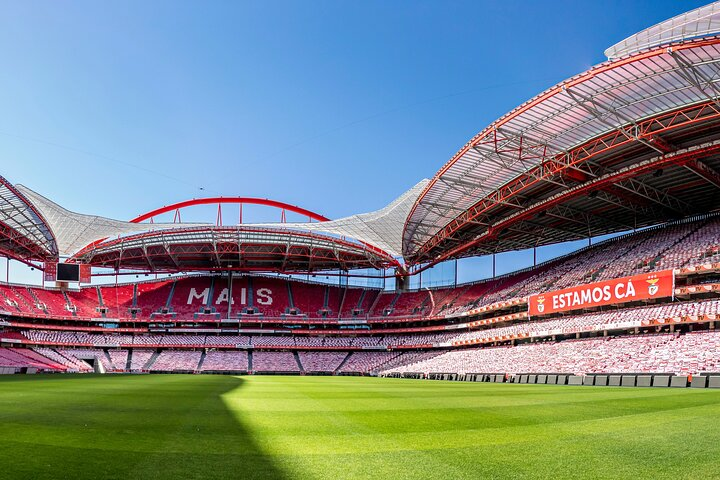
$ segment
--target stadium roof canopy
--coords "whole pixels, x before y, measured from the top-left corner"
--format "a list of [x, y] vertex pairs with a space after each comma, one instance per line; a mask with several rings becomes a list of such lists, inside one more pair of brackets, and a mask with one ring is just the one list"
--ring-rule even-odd
[[720, 3], [716, 2], [682, 14], [662, 22], [629, 37], [605, 50], [605, 54], [610, 60], [619, 58], [656, 46], [673, 42], [690, 40], [713, 35], [720, 31]]
[[720, 13], [717, 3], [679, 17], [686, 23], [673, 19], [643, 32], [608, 50], [613, 59], [550, 88], [492, 123], [461, 148], [428, 183], [407, 217], [403, 238], [403, 254], [408, 264], [432, 264], [452, 258], [521, 249], [634, 229], [717, 209], [720, 205], [720, 37], [714, 35]]
[[4, 255], [24, 261], [36, 260], [40, 261], [51, 260], [57, 258], [58, 250], [55, 238], [45, 219], [29, 201], [11, 184], [4, 178], [0, 176], [0, 252]]
[[[377, 269], [398, 266], [404, 220], [428, 180], [423, 180], [387, 206], [375, 212], [356, 215], [332, 221], [301, 208], [264, 199], [217, 198], [192, 200], [154, 210], [129, 222], [71, 212], [21, 184], [12, 188], [46, 219], [46, 229], [53, 237], [56, 255], [96, 266], [118, 269], [136, 269], [158, 272], [232, 270], [294, 273], [301, 272], [371, 268]], [[242, 224], [229, 226], [205, 223], [140, 223], [160, 214], [199, 204], [216, 203], [230, 203], [236, 201], [264, 204], [308, 216], [310, 222], [294, 223]]]

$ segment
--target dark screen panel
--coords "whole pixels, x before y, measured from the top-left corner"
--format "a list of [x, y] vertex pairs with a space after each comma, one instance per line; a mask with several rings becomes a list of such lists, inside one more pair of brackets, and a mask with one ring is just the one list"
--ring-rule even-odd
[[75, 264], [59, 263], [57, 266], [57, 280], [60, 281], [79, 282], [79, 265]]

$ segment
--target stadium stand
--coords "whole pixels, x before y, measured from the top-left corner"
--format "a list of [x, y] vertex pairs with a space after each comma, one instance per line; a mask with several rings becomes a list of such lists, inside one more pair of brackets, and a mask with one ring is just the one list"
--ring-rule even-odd
[[131, 353], [130, 352], [131, 357], [130, 371], [139, 371], [146, 370], [149, 365], [148, 365], [155, 354], [155, 352], [151, 350], [133, 349]]
[[150, 367], [150, 371], [194, 371], [197, 369], [201, 356], [201, 352], [194, 351], [165, 350], [158, 356]]
[[222, 371], [247, 372], [249, 368], [248, 365], [248, 354], [244, 351], [208, 351], [203, 362], [201, 370], [204, 371]]
[[291, 373], [300, 371], [299, 366], [292, 352], [255, 351], [252, 355], [252, 359], [253, 371], [258, 372], [284, 372]]
[[[303, 317], [321, 319], [323, 311], [331, 311], [336, 318], [342, 301], [341, 318], [365, 317], [369, 319], [387, 317], [405, 321], [405, 317], [425, 318], [434, 314], [456, 316], [475, 309], [511, 299], [522, 299], [534, 293], [565, 288], [572, 286], [669, 268], [678, 269], [713, 263], [719, 257], [720, 216], [707, 219], [643, 231], [600, 243], [576, 253], [522, 272], [454, 288], [426, 289], [404, 293], [384, 292], [377, 295], [377, 290], [354, 288], [341, 289], [315, 283], [266, 277], [254, 277], [252, 294], [248, 292], [244, 276], [233, 281], [234, 312], [238, 312], [251, 302], [265, 317], [278, 318], [285, 316], [293, 309]], [[53, 318], [115, 318], [131, 320], [133, 306], [138, 308], [138, 319], [149, 319], [154, 314], [159, 319], [163, 309], [174, 319], [193, 320], [206, 308], [213, 313], [206, 320], [216, 319], [227, 314], [227, 299], [217, 301], [227, 287], [227, 277], [194, 276], [177, 280], [151, 281], [137, 284], [137, 303], [134, 296], [135, 285], [103, 286], [99, 288], [102, 305], [96, 287], [83, 288], [79, 291], [65, 291], [0, 284], [0, 299], [8, 312]]]
[[706, 371], [716, 371], [720, 365], [720, 354], [717, 348], [720, 337], [715, 331], [682, 335], [663, 334], [592, 338], [477, 349], [470, 349], [450, 351], [429, 359], [408, 362], [403, 365], [383, 370], [383, 374], [410, 372], [463, 373], [479, 373], [502, 372], [511, 374], [522, 373], [572, 373], [576, 374], [599, 373], [661, 373], [684, 374]]
[[63, 362], [57, 362], [50, 358], [44, 356], [32, 350], [23, 348], [0, 348], [0, 367], [25, 368], [35, 368], [42, 371], [56, 371], [65, 370]]
[[299, 352], [299, 359], [305, 372], [317, 372], [332, 373], [336, 371], [345, 360], [348, 354], [345, 352]]

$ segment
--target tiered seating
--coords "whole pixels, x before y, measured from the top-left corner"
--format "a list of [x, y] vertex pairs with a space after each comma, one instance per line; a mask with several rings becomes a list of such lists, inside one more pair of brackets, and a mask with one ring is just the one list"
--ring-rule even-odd
[[455, 342], [515, 335], [520, 335], [530, 337], [546, 332], [572, 333], [591, 330], [601, 330], [613, 324], [621, 324], [634, 321], [641, 327], [641, 320], [664, 319], [694, 315], [720, 315], [720, 300], [708, 300], [706, 301], [664, 304], [640, 308], [616, 310], [573, 316], [568, 316], [552, 320], [537, 322], [523, 322], [503, 327], [469, 331], [446, 337], [446, 341], [451, 341]]
[[262, 336], [252, 336], [252, 344], [256, 347], [280, 347], [278, 346], [286, 347], [295, 346], [295, 337], [281, 336], [264, 335]]
[[9, 290], [10, 298], [17, 303], [23, 313], [28, 313], [38, 315], [42, 315], [45, 313], [43, 309], [39, 307], [36, 300], [32, 296], [27, 288], [22, 286], [10, 286]]
[[85, 361], [79, 359], [70, 353], [67, 353], [65, 349], [55, 349], [55, 352], [62, 357], [65, 358], [68, 365], [72, 365], [73, 369], [79, 372], [92, 372], [93, 368]]
[[664, 269], [700, 265], [707, 263], [713, 263], [720, 262], [720, 219], [714, 218], [707, 221], [707, 223], [662, 254], [660, 261], [658, 263], [659, 267]]
[[449, 308], [449, 304], [457, 295], [457, 291], [462, 290], [462, 286], [460, 289], [452, 288], [446, 288], [430, 289], [428, 290], [429, 298], [429, 310], [425, 312], [426, 315], [431, 316], [437, 315]]
[[600, 274], [599, 280], [611, 279], [627, 275], [627, 272], [639, 273], [661, 269], [654, 262], [667, 250], [697, 229], [699, 225], [694, 224], [682, 224], [654, 231], [649, 235], [634, 239], [634, 247], [621, 258], [616, 259]]
[[[322, 308], [324, 301], [325, 287], [320, 285], [301, 282], [289, 282], [291, 285], [295, 307], [302, 313], [310, 317], [318, 317], [318, 311]], [[337, 307], [335, 307], [334, 313], [337, 315]]]
[[656, 351], [656, 361], [660, 363], [663, 370], [684, 374], [690, 374], [703, 371], [714, 372], [720, 371], [720, 332], [697, 332], [680, 336], [664, 351]]
[[425, 290], [419, 290], [421, 291], [409, 292], [405, 292], [400, 295], [393, 309], [392, 315], [397, 316], [404, 316], [419, 315], [423, 313], [429, 313], [430, 308], [426, 308], [424, 312], [422, 309], [423, 304], [429, 303], [429, 293]]
[[421, 334], [405, 335], [388, 335], [384, 337], [380, 344], [385, 345], [399, 346], [404, 345], [411, 345], [430, 344], [450, 341], [457, 334], [445, 332], [440, 333]]
[[0, 284], [0, 310], [7, 311], [11, 313], [26, 313], [32, 311], [22, 308], [26, 305], [23, 303], [19, 303], [10, 285]]
[[79, 291], [67, 291], [66, 293], [71, 303], [75, 308], [76, 315], [80, 317], [89, 317], [94, 318], [101, 317], [96, 308], [99, 306], [99, 301], [96, 287], [89, 287], [87, 288], [83, 288]]
[[[133, 306], [134, 285], [119, 285], [110, 287], [100, 287], [100, 292], [103, 301], [103, 305], [107, 310], [106, 316], [109, 318], [131, 318], [130, 308]], [[96, 298], [98, 293], [95, 293]], [[97, 297], [94, 301], [97, 302]]]
[[[340, 308], [340, 304], [342, 293], [342, 289], [333, 285], [328, 288], [328, 308], [331, 312], [329, 317], [338, 317]], [[322, 303], [319, 307], [322, 308]]]
[[13, 367], [17, 368], [32, 367], [42, 370], [63, 370], [65, 369], [62, 363], [54, 361], [30, 349], [18, 348], [0, 348], [0, 367]]
[[247, 304], [248, 300], [248, 282], [246, 277], [237, 276], [233, 276], [232, 285], [232, 292], [230, 292], [230, 288], [228, 284], [228, 278], [224, 277], [216, 277], [215, 282], [212, 302], [212, 306], [217, 314], [223, 318], [227, 318], [230, 293], [232, 293], [232, 316], [235, 317], [239, 315]]
[[70, 372], [88, 372], [92, 370], [87, 363], [83, 362], [78, 363], [77, 358], [70, 359], [62, 355], [53, 349], [42, 347], [36, 347], [32, 349], [39, 354], [51, 360], [57, 364], [62, 366]]
[[[358, 308], [359, 303], [364, 291], [366, 291], [360, 288], [351, 287], [346, 289], [342, 308], [342, 312], [340, 312], [340, 316], [344, 318], [349, 318], [353, 316], [353, 311]], [[359, 307], [362, 308], [362, 305]]]
[[331, 373], [338, 369], [338, 368], [347, 356], [347, 352], [301, 352], [298, 354], [304, 371], [309, 372], [322, 372]]
[[297, 363], [292, 352], [279, 352], [257, 351], [253, 353], [253, 370], [257, 372], [298, 372], [299, 370]]
[[248, 345], [252, 342], [251, 341], [249, 336], [239, 335], [241, 336], [233, 335], [235, 336], [228, 335], [214, 336], [208, 335], [205, 340], [205, 345], [210, 346], [216, 346], [221, 345], [225, 346]]
[[132, 342], [135, 345], [158, 345], [162, 344], [162, 335], [137, 335], [133, 337]]
[[396, 295], [396, 292], [382, 292], [374, 307], [370, 313], [371, 316], [383, 316], [385, 311], [389, 309]]
[[287, 285], [285, 280], [263, 277], [257, 277], [252, 280], [253, 290], [253, 306], [267, 317], [279, 317], [284, 314], [290, 303], [288, 293]]
[[401, 355], [399, 352], [355, 352], [351, 353], [345, 364], [340, 367], [337, 373], [366, 373], [378, 371], [382, 366]]
[[57, 349], [58, 352], [78, 365], [86, 363], [83, 359], [94, 359], [102, 365], [106, 371], [113, 369], [109, 363], [107, 358], [102, 350], [96, 349]]
[[81, 343], [76, 334], [71, 332], [57, 331], [31, 330], [23, 331], [24, 336], [31, 340], [39, 342], [46, 342], [56, 344], [74, 344]]
[[[178, 318], [191, 319], [203, 308], [208, 306], [213, 307], [214, 303], [215, 292], [210, 292], [211, 282], [211, 277], [203, 276], [197, 277], [190, 277], [182, 279], [176, 281], [173, 296], [170, 304], [173, 312], [176, 313]], [[205, 298], [196, 298], [196, 296], [201, 296], [205, 293]]]
[[32, 288], [30, 289], [40, 303], [44, 305], [48, 314], [55, 316], [69, 316], [73, 314], [68, 310], [68, 305], [61, 291], [55, 290], [48, 290], [40, 288]]
[[248, 354], [244, 351], [208, 351], [204, 360], [201, 369], [203, 371], [248, 371]]
[[396, 367], [429, 361], [436, 357], [442, 355], [442, 351], [429, 351], [427, 352], [405, 352], [390, 360], [381, 366], [380, 370], [385, 371], [393, 371]]
[[379, 295], [380, 291], [376, 289], [366, 289], [366, 292], [360, 305], [360, 310], [362, 310], [362, 316], [368, 316], [370, 310], [377, 295]]
[[161, 340], [161, 344], [168, 345], [186, 345], [190, 346], [199, 345], [204, 345], [205, 341], [205, 335], [162, 335], [164, 336], [159, 336]]
[[146, 365], [155, 352], [151, 350], [133, 349], [131, 359], [131, 363], [130, 367], [131, 371], [139, 371], [145, 369]]
[[128, 350], [120, 349], [111, 349], [107, 352], [111, 362], [110, 368], [115, 371], [122, 371], [126, 370], [128, 355], [129, 354]]
[[[598, 244], [593, 247], [522, 272], [454, 288], [447, 288], [401, 293], [390, 315], [394, 317], [417, 314], [420, 308], [425, 304], [424, 315], [461, 313], [478, 307], [546, 291], [650, 271], [699, 265], [720, 261], [720, 216], [690, 223], [681, 223], [641, 232]], [[375, 290], [352, 287], [343, 289], [338, 287], [272, 277], [256, 277], [252, 278], [253, 306], [267, 317], [279, 317], [289, 308], [288, 284], [292, 290], [295, 307], [310, 318], [316, 318], [325, 301], [325, 290], [329, 292], [328, 305], [333, 317], [351, 317], [359, 303], [364, 315], [381, 317], [396, 297], [396, 292], [383, 292], [378, 298]], [[141, 311], [138, 318], [145, 319], [166, 307], [171, 289], [175, 285], [171, 306], [179, 319], [191, 319], [207, 303], [223, 317], [227, 312], [227, 302], [217, 300], [227, 286], [227, 277], [215, 277], [213, 291], [209, 292], [213, 276], [192, 276], [173, 280], [139, 283], [137, 304]], [[0, 308], [9, 312], [42, 316], [68, 316], [67, 303], [61, 291], [34, 287], [0, 284]], [[107, 318], [129, 318], [134, 285], [100, 286], [103, 303], [108, 310]], [[100, 317], [96, 309], [99, 304], [96, 287], [88, 287], [78, 291], [68, 291], [66, 295], [80, 317]], [[248, 276], [233, 276], [234, 312], [239, 313], [250, 301]], [[199, 296], [208, 291], [207, 300], [195, 299], [187, 304], [192, 287]], [[339, 302], [345, 291], [341, 313]], [[45, 305], [48, 314], [36, 304]]]
[[499, 347], [480, 349], [453, 350], [433, 358], [409, 363], [384, 370], [384, 373], [401, 372], [442, 373], [570, 373], [580, 374], [591, 373], [641, 373], [646, 372], [663, 373], [696, 373], [704, 371], [716, 371], [720, 365], [720, 333], [704, 332], [678, 336], [666, 334], [594, 338], [520, 345], [515, 347]]
[[201, 352], [195, 351], [167, 350], [161, 352], [150, 369], [153, 371], [195, 371], [199, 363], [201, 356]]
[[133, 336], [131, 335], [111, 333], [109, 334], [91, 334], [80, 332], [76, 334], [79, 340], [79, 341], [99, 346], [119, 346], [123, 344], [131, 344], [133, 340]]
[[[357, 347], [363, 347], [376, 346], [380, 344], [382, 340], [382, 337], [371, 336], [363, 337], [360, 336], [349, 339], [352, 341], [351, 345]], [[345, 338], [340, 338], [328, 337], [324, 340], [326, 345], [331, 345], [335, 346], [344, 344], [344, 342], [348, 340]]]
[[137, 301], [137, 305], [141, 310], [137, 318], [150, 318], [152, 313], [156, 312], [165, 307], [173, 284], [173, 280], [164, 280], [162, 281], [143, 283], [138, 284]]

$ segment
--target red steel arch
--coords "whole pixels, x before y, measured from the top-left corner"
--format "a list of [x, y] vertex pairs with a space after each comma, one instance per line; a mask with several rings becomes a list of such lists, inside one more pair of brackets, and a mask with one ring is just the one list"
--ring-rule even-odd
[[224, 204], [235, 204], [240, 206], [240, 223], [242, 223], [242, 205], [258, 205], [276, 208], [281, 210], [281, 222], [285, 223], [286, 212], [296, 213], [308, 217], [309, 220], [315, 220], [319, 222], [330, 221], [327, 217], [297, 206], [290, 204], [269, 199], [256, 198], [252, 197], [208, 197], [206, 198], [193, 199], [175, 203], [159, 208], [138, 216], [130, 221], [132, 223], [140, 223], [146, 220], [152, 221], [155, 216], [170, 212], [175, 212], [175, 221], [180, 221], [180, 211], [185, 208], [201, 205], [218, 205], [218, 211], [217, 224], [222, 226], [222, 217], [221, 206]]

